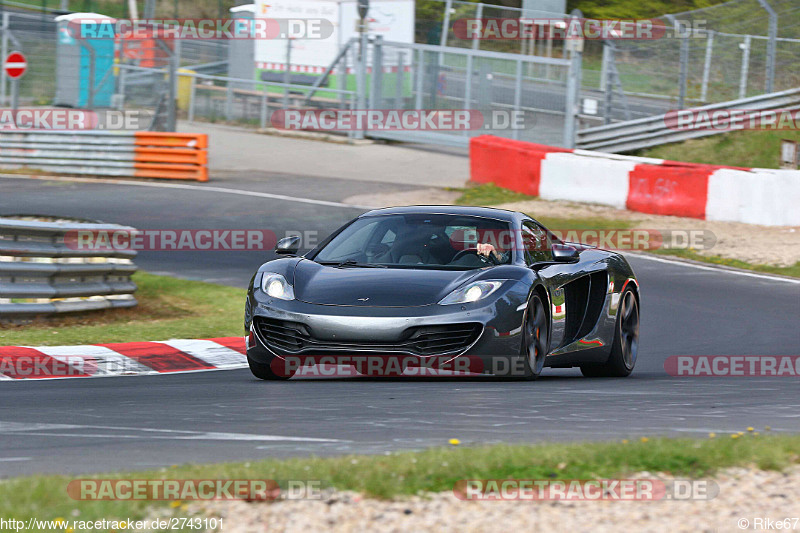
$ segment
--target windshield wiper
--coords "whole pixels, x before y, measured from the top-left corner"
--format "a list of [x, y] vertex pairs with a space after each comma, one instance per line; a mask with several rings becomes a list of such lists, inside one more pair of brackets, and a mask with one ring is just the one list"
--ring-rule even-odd
[[384, 265], [378, 264], [361, 263], [353, 259], [349, 259], [344, 261], [339, 262], [331, 261], [320, 261], [319, 264], [330, 266], [334, 266], [338, 268], [347, 267], [375, 268], [388, 268]]

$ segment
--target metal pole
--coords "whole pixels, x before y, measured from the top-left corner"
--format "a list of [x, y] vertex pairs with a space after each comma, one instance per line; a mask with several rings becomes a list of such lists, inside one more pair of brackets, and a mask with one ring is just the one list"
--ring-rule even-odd
[[405, 61], [404, 59], [405, 55], [403, 51], [397, 51], [398, 61], [397, 74], [395, 80], [396, 85], [395, 88], [395, 109], [404, 109], [403, 101], [404, 77], [404, 65]]
[[778, 19], [777, 14], [766, 0], [758, 0], [761, 6], [768, 12], [769, 16], [768, 36], [766, 66], [766, 76], [765, 91], [769, 93], [773, 92], [774, 88], [776, 53], [776, 44], [778, 29]]
[[605, 75], [601, 81], [604, 86], [604, 111], [603, 109], [604, 124], [610, 124], [612, 116], [612, 109], [614, 85], [613, 80], [613, 71], [611, 64], [615, 59], [615, 45], [609, 41], [604, 41], [604, 48], [603, 52]]
[[466, 69], [465, 84], [464, 109], [471, 109], [472, 91], [472, 81], [473, 61], [473, 57], [470, 52], [467, 57]]
[[741, 67], [739, 89], [739, 99], [745, 98], [747, 90], [747, 82], [751, 41], [751, 36], [746, 34], [744, 43], [739, 46], [743, 48], [742, 62]]
[[[9, 21], [10, 14], [4, 10], [2, 20], [2, 43], [1, 45], [2, 49], [1, 53], [3, 63], [8, 54], [8, 43]], [[7, 99], [7, 78], [5, 68], [2, 68], [0, 74], [0, 99], [1, 105], [6, 105]]]
[[416, 88], [415, 109], [420, 110], [422, 107], [422, 93], [423, 89], [424, 67], [424, 52], [420, 49], [418, 49], [417, 59], [416, 76]]
[[95, 83], [96, 54], [94, 48], [91, 44], [88, 44], [87, 47], [89, 51], [90, 58], [89, 71], [89, 78], [87, 86], [88, 92], [88, 109], [94, 109]]
[[446, 47], [448, 38], [450, 21], [450, 12], [452, 8], [452, 0], [446, 0], [445, 7], [444, 16], [441, 30], [440, 41], [440, 47]]
[[[477, 7], [476, 14], [476, 18], [480, 22], [482, 30], [483, 7], [484, 3], [479, 3]], [[478, 51], [480, 42], [477, 35], [473, 35], [472, 42], [472, 49]]]
[[231, 121], [232, 117], [233, 97], [233, 83], [228, 80], [226, 90], [225, 113], [226, 120]]
[[679, 87], [679, 91], [678, 104], [679, 108], [684, 108], [687, 94], [688, 74], [689, 48], [689, 41], [690, 37], [686, 36], [681, 38], [680, 49], [680, 64]]
[[714, 32], [709, 30], [707, 39], [704, 62], [704, 66], [701, 89], [701, 94], [700, 98], [704, 103], [707, 98], [707, 93], [710, 74], [711, 62], [713, 54], [713, 48]]
[[371, 88], [369, 98], [369, 109], [377, 109], [381, 104], [383, 90], [382, 87], [383, 59], [382, 36], [377, 35], [373, 43], [372, 71]]
[[[517, 115], [521, 108], [522, 77], [522, 60], [517, 58], [516, 64], [514, 96], [514, 107], [515, 115]], [[520, 132], [516, 127], [512, 131], [512, 138], [518, 140], [520, 136]]]
[[[367, 37], [364, 19], [360, 19], [360, 23], [359, 27], [360, 37], [358, 56], [357, 87], [357, 105], [359, 110], [363, 110], [366, 105], [366, 86]], [[364, 131], [360, 129], [356, 133], [356, 139], [364, 139]]]
[[263, 130], [267, 125], [268, 113], [268, 97], [267, 86], [264, 84], [261, 97], [260, 118], [260, 126]]
[[188, 113], [188, 121], [190, 122], [194, 121], [195, 113], [196, 89], [196, 78], [191, 75], [190, 90], [188, 108], [187, 115]]
[[[576, 124], [581, 83], [582, 53], [576, 45], [571, 51], [571, 60], [569, 68], [567, 83], [565, 123], [564, 128], [564, 134], [562, 143], [564, 148], [574, 148], [575, 144]], [[581, 11], [575, 9], [571, 14], [571, 18], [582, 17]]]
[[291, 80], [290, 70], [291, 66], [291, 53], [292, 43], [291, 39], [287, 39], [286, 44], [286, 59], [284, 75], [283, 81], [286, 86], [283, 89], [283, 108], [284, 110], [288, 109], [289, 105], [289, 87]]
[[14, 116], [16, 116], [16, 111], [18, 108], [18, 95], [19, 91], [18, 90], [19, 78], [13, 78], [11, 81], [11, 101], [12, 109], [14, 113]]

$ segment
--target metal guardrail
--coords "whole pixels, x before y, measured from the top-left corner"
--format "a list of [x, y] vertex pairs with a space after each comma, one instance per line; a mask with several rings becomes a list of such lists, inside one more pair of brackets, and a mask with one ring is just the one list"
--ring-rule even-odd
[[125, 131], [109, 132], [92, 130], [76, 131], [11, 131], [0, 131], [0, 169], [16, 168], [35, 169], [61, 174], [68, 174], [197, 180], [207, 182], [207, 136], [202, 134], [140, 132]]
[[51, 222], [27, 219], [36, 217], [0, 218], [0, 321], [60, 313], [80, 312], [104, 309], [134, 307], [137, 303], [133, 295], [137, 288], [130, 276], [138, 269], [132, 261], [137, 251], [115, 249], [101, 250], [71, 245], [78, 232], [123, 231], [129, 234], [134, 228], [101, 223]]
[[[577, 147], [583, 149], [617, 153], [624, 152], [728, 132], [728, 129], [679, 129], [669, 126], [667, 113], [650, 117], [584, 129], [577, 132]], [[744, 113], [744, 120], [748, 121], [750, 116], [762, 111], [780, 109], [793, 110], [800, 109], [800, 88], [731, 101], [692, 108], [692, 112], [737, 109], [753, 110], [753, 113]]]

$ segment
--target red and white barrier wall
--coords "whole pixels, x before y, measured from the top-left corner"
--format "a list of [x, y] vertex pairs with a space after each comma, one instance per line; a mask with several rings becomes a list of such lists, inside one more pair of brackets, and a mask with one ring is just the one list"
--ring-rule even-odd
[[470, 145], [471, 182], [488, 183], [545, 199], [564, 200], [601, 204], [646, 213], [776, 226], [800, 226], [800, 171], [743, 168], [689, 163], [559, 148], [486, 135], [472, 138]]

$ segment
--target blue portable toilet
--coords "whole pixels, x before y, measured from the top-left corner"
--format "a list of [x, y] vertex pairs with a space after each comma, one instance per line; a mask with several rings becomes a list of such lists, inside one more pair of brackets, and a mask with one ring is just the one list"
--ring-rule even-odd
[[[111, 107], [116, 81], [114, 65], [115, 57], [115, 27], [116, 19], [96, 13], [73, 13], [55, 17], [57, 32], [56, 75], [56, 93], [54, 105], [82, 108], [90, 106], [90, 87], [94, 87], [94, 94], [91, 103], [93, 107]], [[94, 56], [94, 78], [90, 80], [92, 73], [92, 56]]]

